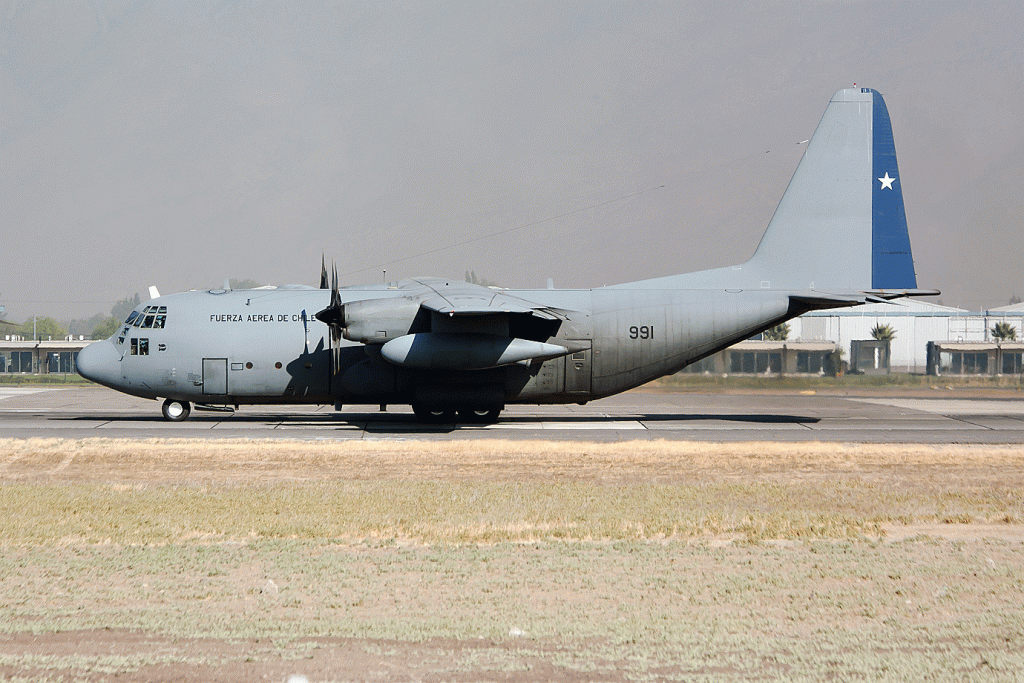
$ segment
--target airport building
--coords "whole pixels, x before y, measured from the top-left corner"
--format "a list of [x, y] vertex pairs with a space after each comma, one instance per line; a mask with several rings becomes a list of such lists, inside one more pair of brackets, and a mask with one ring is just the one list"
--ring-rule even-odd
[[33, 340], [5, 334], [0, 340], [0, 373], [43, 374], [63, 373], [67, 374], [76, 373], [76, 361], [78, 353], [83, 347], [92, 342], [83, 338], [73, 339], [63, 338], [59, 340]]
[[[889, 303], [863, 305], [851, 308], [812, 312], [788, 322], [790, 333], [786, 341], [773, 342], [756, 339], [742, 342], [686, 368], [687, 372], [722, 374], [831, 374], [835, 360], [830, 354], [839, 351], [845, 373], [876, 374], [892, 372], [960, 376], [983, 375], [1021, 375], [1024, 370], [1024, 341], [1001, 341], [994, 338], [992, 331], [997, 323], [1006, 323], [1014, 328], [1019, 338], [1024, 338], [1024, 303], [974, 312], [907, 298]], [[888, 343], [872, 339], [871, 330], [877, 325], [889, 326], [896, 336]]]

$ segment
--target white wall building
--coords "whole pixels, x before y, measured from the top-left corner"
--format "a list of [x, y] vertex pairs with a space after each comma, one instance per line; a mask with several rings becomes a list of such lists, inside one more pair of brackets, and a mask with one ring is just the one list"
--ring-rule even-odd
[[927, 347], [929, 342], [992, 342], [991, 329], [997, 322], [1007, 322], [1015, 327], [1020, 339], [1024, 318], [1024, 304], [1002, 307], [980, 312], [972, 312], [911, 299], [904, 299], [882, 304], [870, 304], [844, 309], [811, 312], [790, 322], [790, 339], [804, 341], [833, 341], [849, 355], [852, 340], [871, 340], [871, 329], [877, 325], [888, 325], [896, 332], [891, 344], [890, 369], [895, 372], [927, 373]]

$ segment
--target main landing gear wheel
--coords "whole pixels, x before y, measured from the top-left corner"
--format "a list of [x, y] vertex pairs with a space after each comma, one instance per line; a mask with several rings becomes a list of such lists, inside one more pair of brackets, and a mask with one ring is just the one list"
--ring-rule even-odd
[[455, 421], [456, 412], [454, 408], [449, 408], [431, 407], [419, 405], [412, 406], [415, 415], [421, 422], [437, 424], [451, 422]]
[[171, 399], [166, 399], [162, 405], [162, 412], [165, 419], [169, 421], [178, 422], [186, 420], [190, 416], [191, 407], [188, 401], [179, 401]]
[[468, 423], [491, 424], [497, 421], [502, 409], [460, 409], [458, 412], [460, 417], [463, 421]]

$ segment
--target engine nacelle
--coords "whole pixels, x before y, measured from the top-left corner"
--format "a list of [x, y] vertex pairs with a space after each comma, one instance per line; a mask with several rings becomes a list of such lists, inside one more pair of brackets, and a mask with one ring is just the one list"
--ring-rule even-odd
[[385, 360], [399, 367], [434, 370], [480, 370], [536, 360], [542, 360], [566, 355], [570, 352], [566, 347], [554, 344], [489, 334], [467, 333], [417, 333], [403, 336], [385, 343], [381, 349], [381, 354]]
[[344, 304], [344, 325], [341, 334], [350, 341], [366, 344], [381, 344], [408, 334], [420, 307], [418, 302], [408, 298], [389, 298], [359, 301]]

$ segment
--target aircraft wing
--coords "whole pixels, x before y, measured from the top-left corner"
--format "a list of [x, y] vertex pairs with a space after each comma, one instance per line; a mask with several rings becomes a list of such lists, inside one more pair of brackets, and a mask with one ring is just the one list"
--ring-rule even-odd
[[480, 316], [500, 314], [528, 314], [543, 320], [558, 320], [566, 318], [555, 309], [530, 302], [497, 290], [475, 284], [423, 278], [415, 281], [432, 291], [433, 296], [429, 295], [419, 303], [422, 308], [441, 314], [451, 316]]

